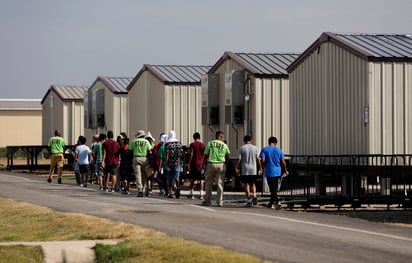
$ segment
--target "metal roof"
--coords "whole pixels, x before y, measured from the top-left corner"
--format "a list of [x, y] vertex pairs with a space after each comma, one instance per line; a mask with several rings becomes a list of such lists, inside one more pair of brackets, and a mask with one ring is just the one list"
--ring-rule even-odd
[[89, 87], [87, 86], [64, 86], [52, 85], [46, 94], [41, 101], [42, 105], [45, 99], [51, 91], [53, 91], [58, 95], [61, 100], [66, 101], [83, 101], [84, 95], [87, 91]]
[[161, 75], [164, 82], [171, 83], [200, 83], [201, 76], [207, 73], [211, 66], [192, 66], [170, 65], [151, 65], [152, 69], [157, 71]]
[[301, 54], [289, 53], [241, 53], [225, 52], [224, 54], [212, 68], [209, 72], [211, 73], [215, 71], [225, 60], [232, 59], [246, 69], [249, 73], [259, 77], [287, 76], [287, 67]]
[[272, 53], [268, 54], [262, 53], [234, 53], [252, 67], [255, 69], [255, 74], [268, 75], [280, 75], [287, 74], [286, 68], [301, 54], [282, 54]]
[[380, 57], [390, 57], [395, 58], [412, 57], [412, 35], [386, 34], [334, 34], [339, 40], [348, 42], [353, 45], [369, 53], [369, 56]]
[[40, 99], [0, 99], [0, 110], [42, 110], [41, 101]]
[[127, 88], [127, 90], [130, 90], [145, 71], [149, 71], [151, 73], [164, 84], [187, 85], [200, 85], [201, 81], [201, 76], [205, 74], [210, 70], [211, 66], [182, 65], [155, 65], [145, 64]]
[[369, 61], [384, 62], [382, 61], [393, 62], [399, 61], [402, 62], [412, 62], [412, 34], [367, 34], [355, 33], [349, 34], [324, 32], [315, 42], [302, 53], [288, 68], [288, 72], [292, 71], [325, 42], [331, 42], [361, 58]]
[[97, 80], [101, 80], [107, 87], [110, 90], [114, 93], [123, 93], [127, 94], [128, 93], [127, 88], [133, 79], [132, 77], [114, 77], [98, 76]]

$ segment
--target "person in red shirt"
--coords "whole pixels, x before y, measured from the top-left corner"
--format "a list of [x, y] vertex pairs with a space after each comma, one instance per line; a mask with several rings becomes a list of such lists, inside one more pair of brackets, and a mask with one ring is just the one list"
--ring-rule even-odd
[[188, 172], [189, 170], [190, 188], [190, 192], [188, 198], [194, 199], [194, 184], [197, 179], [199, 181], [200, 189], [200, 200], [203, 200], [204, 188], [204, 179], [205, 181], [204, 172], [204, 158], [205, 144], [201, 141], [199, 132], [195, 132], [193, 135], [194, 142], [190, 143], [190, 154], [188, 164], [189, 162]]
[[112, 182], [112, 186], [109, 192], [114, 192], [119, 189], [116, 189], [117, 178], [116, 177], [119, 164], [119, 157], [118, 153], [120, 146], [117, 142], [113, 140], [113, 132], [108, 130], [107, 135], [107, 140], [103, 143], [102, 147], [103, 151], [103, 160], [102, 165], [104, 168], [105, 173], [104, 176], [104, 189], [109, 193], [108, 184], [111, 177]]

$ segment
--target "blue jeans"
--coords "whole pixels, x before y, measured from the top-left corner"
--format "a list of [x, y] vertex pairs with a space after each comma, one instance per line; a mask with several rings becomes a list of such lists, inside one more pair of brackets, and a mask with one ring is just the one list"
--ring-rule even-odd
[[167, 178], [170, 179], [179, 179], [180, 173], [180, 165], [175, 166], [169, 167], [168, 166], [167, 174]]

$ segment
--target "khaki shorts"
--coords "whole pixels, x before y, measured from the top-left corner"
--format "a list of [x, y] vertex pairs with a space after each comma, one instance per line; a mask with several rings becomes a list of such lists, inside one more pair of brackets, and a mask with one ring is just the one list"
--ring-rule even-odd
[[57, 167], [59, 168], [63, 168], [64, 162], [64, 155], [62, 154], [51, 154], [50, 159], [50, 164], [53, 168], [57, 163]]

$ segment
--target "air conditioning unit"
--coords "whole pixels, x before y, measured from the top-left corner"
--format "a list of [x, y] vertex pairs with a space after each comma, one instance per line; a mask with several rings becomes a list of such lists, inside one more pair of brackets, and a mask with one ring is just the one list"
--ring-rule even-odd
[[208, 74], [202, 76], [201, 81], [201, 89], [202, 111], [202, 125], [218, 125], [219, 123], [219, 74]]
[[245, 78], [243, 70], [238, 70], [231, 73], [225, 74], [225, 124], [242, 124], [244, 119], [244, 78]]

